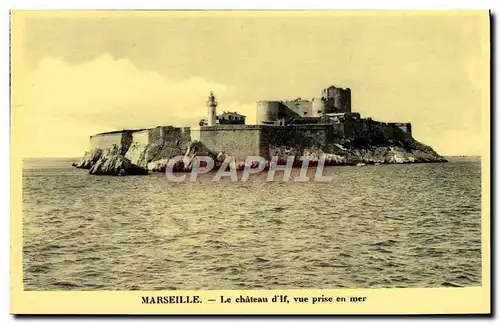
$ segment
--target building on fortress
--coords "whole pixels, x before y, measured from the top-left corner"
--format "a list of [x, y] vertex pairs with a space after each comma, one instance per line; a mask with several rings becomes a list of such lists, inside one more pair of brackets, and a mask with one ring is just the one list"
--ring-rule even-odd
[[313, 118], [318, 118], [334, 114], [347, 114], [351, 113], [351, 90], [348, 88], [345, 89], [333, 86], [330, 86], [322, 91], [322, 96], [312, 98], [312, 100], [306, 100], [299, 98], [292, 100], [272, 100], [260, 101], [257, 103], [256, 118], [258, 125], [274, 125], [283, 126], [289, 124], [298, 123], [305, 124], [307, 119], [312, 124], [318, 123]]
[[240, 125], [244, 125], [245, 123], [246, 116], [239, 114], [235, 112], [225, 112], [222, 114], [217, 116], [217, 120], [219, 125], [225, 125], [230, 124], [234, 125], [235, 124]]
[[397, 138], [403, 136], [411, 136], [412, 128], [410, 123], [387, 123], [375, 121], [370, 118], [362, 118], [359, 113], [352, 112], [351, 101], [351, 89], [331, 86], [322, 90], [319, 97], [315, 97], [310, 100], [299, 98], [291, 100], [270, 100], [257, 102], [256, 113], [256, 125], [245, 125], [245, 116], [235, 112], [227, 112], [217, 115], [218, 103], [214, 94], [210, 93], [206, 105], [208, 109], [206, 119], [199, 120], [199, 128], [164, 126], [146, 129], [136, 129], [107, 132], [91, 136], [91, 148], [108, 148], [117, 145], [124, 153], [131, 147], [152, 145], [165, 152], [177, 152], [185, 149], [191, 140], [199, 140], [209, 149], [215, 152], [224, 152], [234, 156], [238, 160], [250, 155], [272, 156], [277, 148], [290, 147], [299, 151], [334, 143], [345, 137], [356, 138], [369, 137], [376, 134], [385, 138]]

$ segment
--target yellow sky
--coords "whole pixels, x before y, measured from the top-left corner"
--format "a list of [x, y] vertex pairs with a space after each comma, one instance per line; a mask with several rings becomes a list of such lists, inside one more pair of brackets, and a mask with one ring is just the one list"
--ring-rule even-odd
[[80, 156], [89, 146], [89, 135], [114, 129], [149, 127], [171, 124], [193, 126], [206, 114], [205, 100], [210, 90], [214, 91], [220, 103], [219, 110], [235, 110], [248, 116], [249, 124], [255, 121], [255, 102], [259, 100], [318, 96], [322, 88], [332, 84], [351, 87], [353, 110], [377, 120], [412, 122], [414, 138], [434, 147], [442, 155], [478, 155], [485, 137], [483, 133], [489, 88], [489, 25], [487, 12], [249, 12], [128, 12], [51, 12], [39, 13], [13, 12], [12, 20], [12, 114], [15, 124], [25, 140], [20, 148], [22, 156]]

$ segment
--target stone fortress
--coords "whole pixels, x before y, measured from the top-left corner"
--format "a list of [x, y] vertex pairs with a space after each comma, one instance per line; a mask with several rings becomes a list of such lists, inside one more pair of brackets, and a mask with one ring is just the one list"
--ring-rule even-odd
[[327, 122], [328, 117], [336, 117], [351, 113], [351, 92], [349, 88], [345, 89], [331, 86], [322, 91], [322, 97], [314, 97], [311, 101], [298, 98], [293, 100], [271, 101], [259, 101], [257, 104], [257, 123], [267, 125], [307, 124], [310, 123], [314, 124]]
[[[164, 162], [172, 157], [188, 154], [193, 141], [200, 142], [207, 151], [233, 156], [237, 162], [244, 161], [247, 156], [261, 156], [268, 160], [275, 156], [285, 157], [306, 155], [316, 157], [327, 154], [335, 164], [380, 163], [433, 162], [446, 161], [429, 147], [414, 140], [412, 136], [412, 127], [410, 123], [388, 123], [375, 121], [370, 118], [361, 118], [360, 113], [352, 112], [351, 101], [351, 89], [331, 86], [322, 90], [321, 97], [315, 97], [310, 100], [299, 98], [291, 100], [270, 100], [256, 102], [256, 125], [246, 125], [246, 117], [235, 112], [227, 112], [217, 115], [218, 103], [214, 94], [210, 93], [207, 103], [207, 118], [200, 121], [199, 128], [186, 127], [161, 126], [145, 129], [135, 129], [107, 132], [91, 136], [91, 152], [114, 148], [115, 152], [123, 156], [134, 165], [155, 170], [154, 162], [160, 160]], [[84, 163], [89, 159], [88, 152], [81, 163], [87, 168], [92, 162]]]

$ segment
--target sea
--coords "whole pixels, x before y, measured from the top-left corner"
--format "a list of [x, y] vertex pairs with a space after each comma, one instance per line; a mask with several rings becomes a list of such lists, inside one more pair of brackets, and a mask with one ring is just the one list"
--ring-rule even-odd
[[408, 287], [468, 287], [481, 285], [481, 161], [479, 157], [449, 157], [448, 163], [327, 167], [323, 172], [332, 178], [330, 182], [296, 182], [280, 180], [280, 173], [276, 174], [275, 181], [267, 181], [267, 172], [254, 175], [247, 181], [231, 181], [228, 177], [213, 183], [213, 174], [202, 175], [196, 181], [172, 182], [163, 173], [120, 177], [88, 175], [88, 170], [72, 168], [73, 159], [25, 159], [23, 166], [23, 282], [25, 290], [188, 290], [381, 288]]

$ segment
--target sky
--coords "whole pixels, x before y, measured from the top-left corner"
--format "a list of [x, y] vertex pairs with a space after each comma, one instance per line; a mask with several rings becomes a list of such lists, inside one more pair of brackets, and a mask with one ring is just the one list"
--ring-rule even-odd
[[306, 98], [320, 95], [323, 88], [332, 85], [352, 88], [352, 111], [379, 121], [411, 122], [415, 139], [432, 146], [441, 155], [479, 155], [484, 141], [489, 101], [489, 29], [487, 12], [238, 12], [127, 12], [13, 12], [12, 20], [12, 121], [23, 140], [19, 148], [22, 157], [80, 157], [89, 147], [89, 136], [100, 132], [130, 128], [154, 127], [161, 125], [194, 126], [208, 113], [205, 103], [211, 90], [219, 101], [218, 113], [228, 109], [246, 115], [248, 124], [254, 123], [256, 102], [260, 100]]

